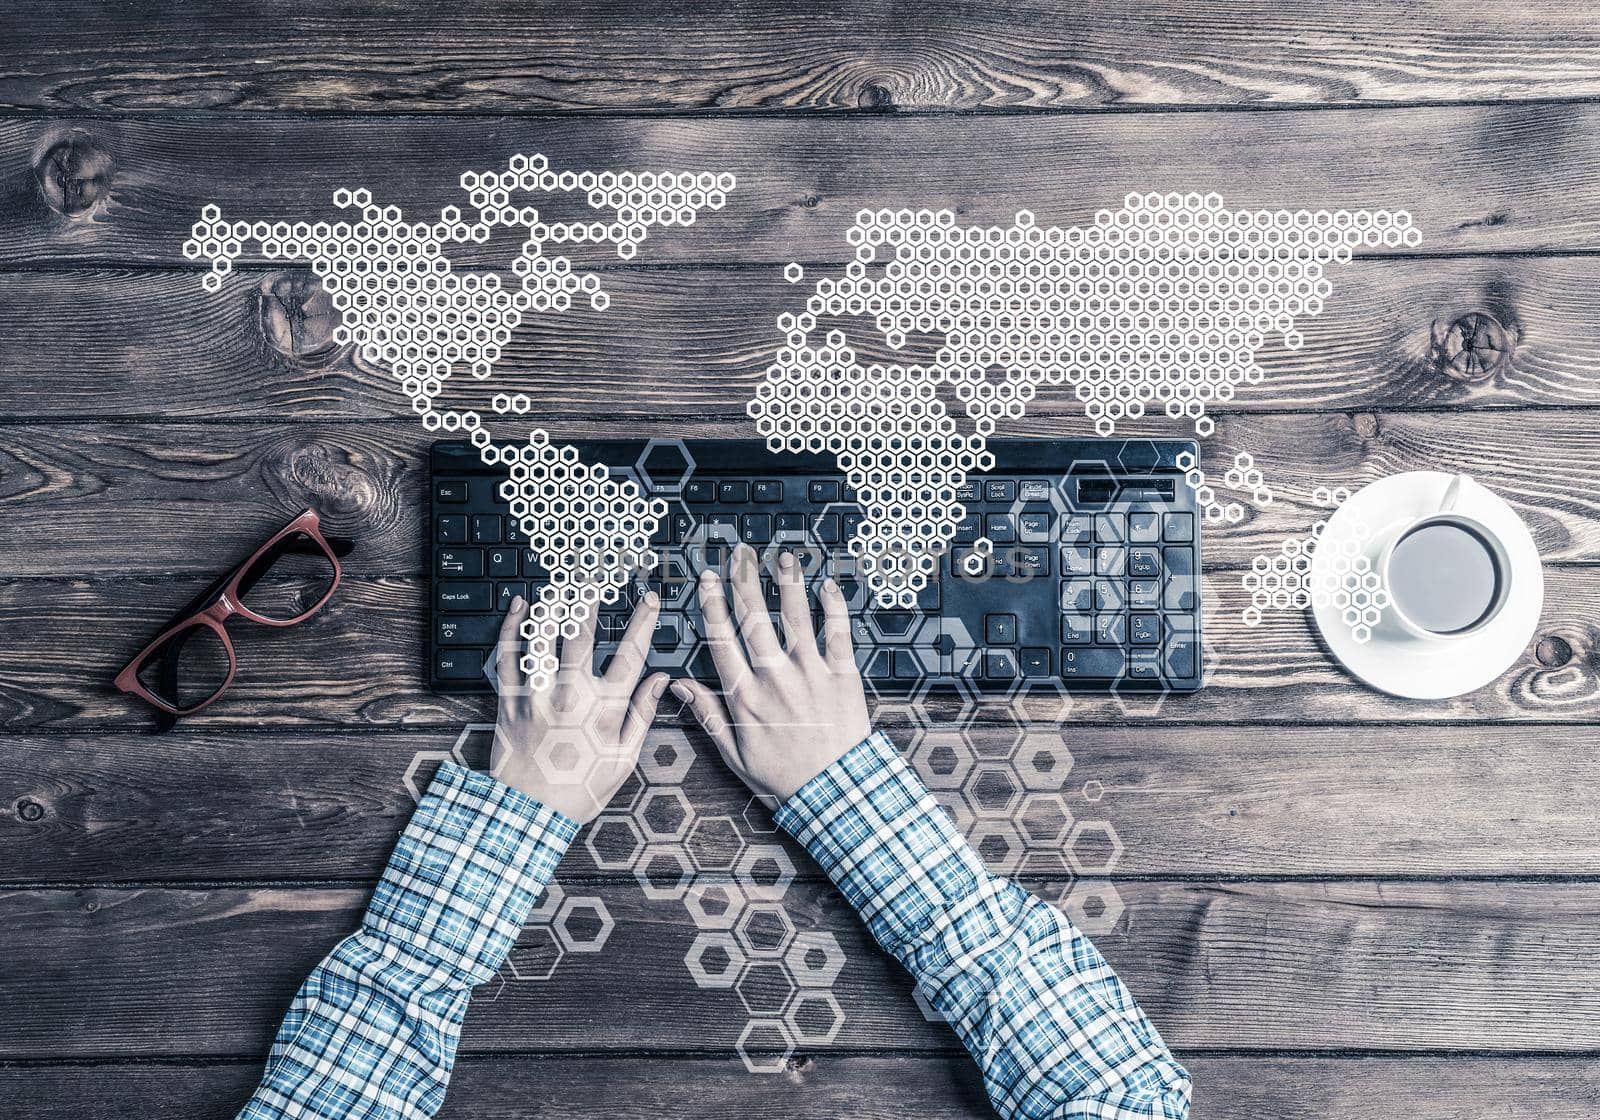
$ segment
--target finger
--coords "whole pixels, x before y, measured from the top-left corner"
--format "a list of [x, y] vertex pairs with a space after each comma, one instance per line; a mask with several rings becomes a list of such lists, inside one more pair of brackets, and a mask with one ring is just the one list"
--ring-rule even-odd
[[597, 605], [588, 604], [586, 617], [580, 623], [577, 635], [562, 641], [559, 666], [562, 671], [576, 670], [591, 676], [593, 672], [594, 650], [598, 613]]
[[623, 638], [604, 676], [605, 684], [620, 688], [633, 686], [644, 668], [659, 615], [660, 599], [656, 592], [649, 591], [634, 612]]
[[636, 761], [652, 724], [661, 698], [669, 682], [668, 676], [663, 673], [655, 673], [640, 683], [632, 695], [619, 738], [619, 743], [626, 757]]
[[516, 596], [511, 603], [499, 632], [496, 667], [497, 683], [501, 693], [508, 694], [525, 686], [525, 680], [520, 667], [523, 645], [520, 629], [529, 612], [529, 604], [520, 596]]
[[725, 708], [718, 696], [699, 682], [691, 679], [680, 679], [672, 682], [672, 692], [686, 705], [718, 749], [727, 764], [737, 772], [743, 773], [738, 761], [736, 736]]
[[780, 598], [780, 607], [786, 647], [791, 655], [809, 652], [814, 655], [817, 650], [806, 586], [801, 565], [791, 552], [785, 551], [779, 554], [777, 580]]
[[830, 667], [842, 669], [848, 667], [853, 671], [855, 667], [848, 610], [842, 591], [835, 580], [831, 577], [824, 581], [821, 597], [824, 614], [825, 658]]
[[753, 549], [744, 543], [734, 550], [732, 569], [732, 586], [735, 612], [741, 636], [753, 664], [759, 664], [777, 658], [782, 651], [766, 607], [760, 583], [759, 564]]
[[706, 637], [717, 672], [725, 690], [731, 690], [749, 674], [749, 668], [734, 632], [722, 580], [708, 568], [700, 577], [699, 598]]

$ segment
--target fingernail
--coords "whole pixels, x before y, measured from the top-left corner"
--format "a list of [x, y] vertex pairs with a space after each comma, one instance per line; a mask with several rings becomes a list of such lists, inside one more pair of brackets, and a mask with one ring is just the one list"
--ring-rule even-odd
[[792, 570], [795, 564], [795, 558], [792, 553], [785, 551], [780, 553], [778, 560], [780, 567], [786, 571]]
[[701, 572], [699, 579], [701, 583], [713, 583], [718, 578], [714, 570], [707, 568]]
[[840, 590], [839, 586], [833, 577], [827, 577], [824, 582], [824, 589], [831, 594], [839, 594]]
[[659, 676], [652, 687], [652, 692], [653, 696], [658, 697], [664, 692], [670, 680], [665, 676]]
[[509, 610], [513, 612], [518, 611], [524, 606], [525, 600], [520, 595], [516, 595], [511, 602]]
[[689, 690], [687, 684], [681, 681], [674, 681], [671, 685], [671, 691], [682, 700], [688, 701], [692, 695]]
[[660, 603], [660, 598], [658, 594], [652, 590], [645, 595], [643, 601], [646, 605], [652, 608], [658, 607]]

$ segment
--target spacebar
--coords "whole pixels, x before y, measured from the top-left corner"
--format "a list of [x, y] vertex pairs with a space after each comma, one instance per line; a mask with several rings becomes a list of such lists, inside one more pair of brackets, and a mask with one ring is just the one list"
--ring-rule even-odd
[[1092, 647], [1063, 647], [1061, 653], [1061, 676], [1065, 679], [1116, 679], [1125, 675], [1126, 651], [1118, 647]]

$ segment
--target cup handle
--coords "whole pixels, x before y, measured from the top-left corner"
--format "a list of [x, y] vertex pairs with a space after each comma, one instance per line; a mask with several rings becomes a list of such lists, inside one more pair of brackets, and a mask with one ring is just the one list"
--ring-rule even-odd
[[1448, 513], [1452, 511], [1457, 503], [1464, 485], [1471, 481], [1470, 476], [1463, 474], [1457, 474], [1449, 483], [1438, 507], [1437, 513]]

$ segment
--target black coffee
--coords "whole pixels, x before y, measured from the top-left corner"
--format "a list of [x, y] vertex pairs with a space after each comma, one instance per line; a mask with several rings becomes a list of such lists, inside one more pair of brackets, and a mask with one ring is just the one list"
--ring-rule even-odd
[[1434, 633], [1449, 634], [1469, 629], [1482, 621], [1499, 599], [1501, 576], [1494, 552], [1479, 534], [1457, 524], [1436, 521], [1411, 530], [1398, 541], [1390, 558], [1388, 575], [1389, 591], [1397, 606], [1417, 625]]

